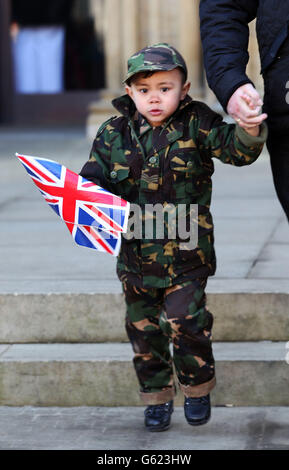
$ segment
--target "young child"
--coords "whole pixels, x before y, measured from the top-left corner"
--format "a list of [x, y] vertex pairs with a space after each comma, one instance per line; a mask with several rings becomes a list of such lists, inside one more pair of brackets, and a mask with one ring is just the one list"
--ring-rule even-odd
[[[192, 100], [188, 94], [190, 85], [187, 81], [187, 67], [180, 53], [165, 42], [142, 49], [128, 60], [128, 72], [125, 80], [127, 93], [111, 102], [122, 115], [110, 119], [101, 126], [94, 141], [89, 161], [83, 167], [81, 175], [106, 189], [139, 206], [144, 217], [146, 205], [157, 204], [186, 207], [186, 222], [190, 221], [192, 204], [197, 204], [198, 210], [197, 225], [198, 236], [197, 247], [187, 250], [180, 235], [169, 239], [167, 232], [160, 238], [148, 237], [143, 231], [141, 237], [123, 237], [121, 249], [117, 262], [117, 273], [122, 283], [127, 308], [126, 329], [134, 351], [134, 364], [140, 386], [140, 395], [146, 407], [145, 412], [145, 425], [149, 431], [160, 431], [169, 428], [176, 388], [173, 373], [174, 364], [179, 385], [185, 396], [184, 407], [185, 417], [190, 425], [206, 424], [210, 417], [210, 392], [215, 385], [214, 359], [212, 354], [211, 335], [213, 320], [212, 314], [206, 309], [205, 289], [207, 278], [215, 273], [216, 263], [213, 242], [213, 224], [210, 209], [212, 184], [211, 177], [214, 171], [213, 157], [232, 165], [241, 166], [253, 163], [261, 153], [267, 134], [266, 125], [256, 126], [246, 131], [237, 125], [227, 124], [204, 103]], [[168, 347], [171, 340], [173, 345], [173, 358]]]

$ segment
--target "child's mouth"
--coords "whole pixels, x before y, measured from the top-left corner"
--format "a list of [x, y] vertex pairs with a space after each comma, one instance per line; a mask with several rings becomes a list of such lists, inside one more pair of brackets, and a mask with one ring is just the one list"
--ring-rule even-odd
[[153, 109], [149, 111], [151, 115], [156, 116], [161, 114], [162, 112], [162, 110], [158, 109]]

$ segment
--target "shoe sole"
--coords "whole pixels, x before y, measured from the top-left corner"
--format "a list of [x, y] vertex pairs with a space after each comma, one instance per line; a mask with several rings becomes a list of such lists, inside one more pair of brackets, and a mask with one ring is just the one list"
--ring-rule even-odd
[[162, 427], [150, 427], [146, 426], [146, 429], [151, 432], [161, 432], [167, 430], [170, 426], [170, 424], [166, 425], [168, 426]]
[[210, 416], [206, 418], [201, 419], [203, 420], [199, 420], [193, 421], [187, 420], [188, 424], [193, 426], [197, 426], [205, 424], [209, 421], [211, 416]]

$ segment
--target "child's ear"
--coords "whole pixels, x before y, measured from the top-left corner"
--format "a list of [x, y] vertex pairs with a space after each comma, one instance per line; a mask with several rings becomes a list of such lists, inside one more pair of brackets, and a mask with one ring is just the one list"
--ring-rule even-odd
[[125, 89], [127, 94], [132, 98], [132, 91], [131, 86], [130, 88], [127, 84], [125, 87]]
[[183, 86], [181, 96], [181, 100], [183, 100], [185, 98], [189, 91], [191, 84], [190, 82], [186, 82]]

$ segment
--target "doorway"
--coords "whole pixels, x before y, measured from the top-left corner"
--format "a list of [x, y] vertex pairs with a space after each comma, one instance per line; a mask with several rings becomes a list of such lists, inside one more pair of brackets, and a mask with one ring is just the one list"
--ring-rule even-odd
[[[105, 87], [105, 81], [104, 72], [105, 68], [102, 38], [96, 33], [94, 13], [90, 11], [91, 2], [87, 0], [59, 0], [46, 2], [47, 8], [38, 0], [0, 0], [1, 38], [0, 63], [1, 72], [0, 93], [2, 113], [0, 118], [3, 123], [32, 126], [41, 125], [83, 125], [86, 119], [88, 105], [98, 98], [99, 90]], [[51, 65], [49, 65], [49, 52], [52, 46], [52, 40], [39, 49], [41, 53], [44, 49], [42, 66], [33, 62], [37, 52], [34, 46], [33, 55], [29, 56], [29, 42], [36, 47], [45, 36], [41, 36], [41, 31], [53, 34], [62, 28], [65, 33], [57, 39], [56, 34], [50, 37], [59, 41], [58, 47], [62, 46], [62, 52], [52, 53]], [[56, 61], [60, 61], [60, 56], [62, 77], [53, 88], [52, 70]], [[40, 77], [42, 72], [45, 78], [51, 72], [51, 78], [43, 82]], [[28, 72], [26, 86], [23, 77]]]

